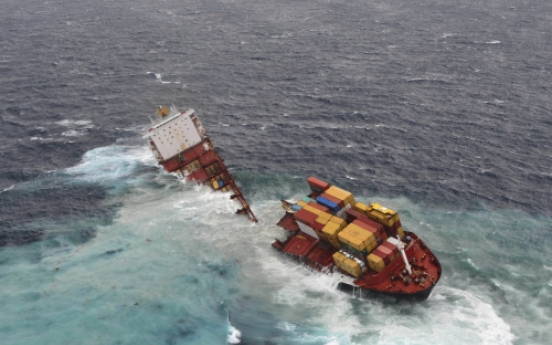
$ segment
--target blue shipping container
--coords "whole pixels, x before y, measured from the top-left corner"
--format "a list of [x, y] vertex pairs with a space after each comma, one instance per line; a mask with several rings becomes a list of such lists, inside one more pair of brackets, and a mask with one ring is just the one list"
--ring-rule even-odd
[[310, 202], [315, 202], [317, 201], [307, 196], [306, 196], [301, 199], [301, 200], [307, 203]]
[[218, 182], [219, 186], [219, 188], [223, 186], [224, 184], [224, 182], [221, 178]]
[[339, 211], [340, 210], [338, 204], [335, 203], [322, 197], [323, 196], [318, 196], [316, 200], [318, 203], [328, 208], [333, 212], [335, 213]]
[[294, 211], [299, 211], [302, 207], [299, 205], [295, 204], [291, 206], [291, 209]]

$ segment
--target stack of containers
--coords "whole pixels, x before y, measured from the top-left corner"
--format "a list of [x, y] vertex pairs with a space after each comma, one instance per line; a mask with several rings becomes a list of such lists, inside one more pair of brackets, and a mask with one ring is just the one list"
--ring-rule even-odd
[[294, 213], [294, 217], [299, 227], [300, 231], [316, 239], [319, 238], [315, 230], [313, 229], [312, 224], [314, 223], [318, 216], [317, 214], [303, 207]]
[[376, 240], [374, 234], [355, 224], [351, 223], [346, 226], [343, 230], [338, 233], [338, 238], [341, 246], [343, 250], [362, 260], [367, 256], [370, 251], [369, 247], [373, 249], [374, 243]]
[[321, 238], [324, 239], [328, 239], [321, 232], [333, 216], [329, 213], [327, 208], [312, 201], [306, 202], [302, 200], [297, 203], [298, 206], [303, 206], [294, 215], [301, 231], [317, 239]]
[[380, 244], [387, 239], [388, 236], [383, 225], [379, 223], [368, 218], [368, 217], [361, 213], [352, 209], [346, 212], [346, 218], [349, 223], [354, 223], [363, 227], [367, 230], [373, 233], [376, 238], [377, 243]]
[[398, 214], [393, 210], [376, 203], [371, 203], [366, 215], [370, 218], [385, 226], [390, 235], [395, 236], [397, 233], [403, 241], [405, 237], [404, 232]]
[[354, 224], [373, 234], [374, 239], [371, 243], [366, 246], [369, 253], [377, 247], [377, 246], [382, 244], [387, 238], [387, 236], [384, 230], [382, 225], [372, 221], [372, 222], [368, 223], [357, 219], [351, 223]]
[[344, 218], [344, 213], [352, 207], [355, 203], [353, 194], [349, 192], [334, 186], [331, 186], [327, 189], [317, 197], [316, 201], [320, 204], [325, 206], [332, 211], [335, 215], [339, 217]]
[[368, 206], [362, 203], [356, 203], [354, 206], [354, 211], [358, 212], [365, 215], [369, 218], [383, 225], [389, 236], [395, 236], [397, 233], [401, 239], [404, 239], [404, 231], [401, 224], [398, 214], [393, 210], [382, 206], [376, 203], [373, 203]]
[[323, 228], [321, 233], [326, 240], [334, 247], [341, 250], [341, 244], [340, 246], [338, 235], [347, 225], [346, 221], [336, 216], [332, 216], [327, 223]]
[[339, 268], [357, 278], [366, 270], [366, 267], [362, 261], [351, 258], [346, 255], [346, 253], [341, 252], [337, 252], [333, 254], [333, 259], [335, 263]]
[[400, 254], [399, 250], [397, 246], [397, 239], [393, 238], [389, 238], [389, 239], [379, 246], [371, 253], [367, 257], [368, 264], [371, 269], [377, 272], [380, 272], [396, 258]]

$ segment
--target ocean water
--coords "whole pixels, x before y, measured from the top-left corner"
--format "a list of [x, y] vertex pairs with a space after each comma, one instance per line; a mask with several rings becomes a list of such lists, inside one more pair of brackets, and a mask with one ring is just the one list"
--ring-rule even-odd
[[[34, 1], [4, 2], [0, 17], [0, 305], [0, 344], [271, 344], [549, 344], [552, 337], [552, 225], [552, 106], [549, 98], [552, 90], [552, 6], [549, 2], [478, 1], [289, 1], [226, 0], [210, 2], [188, 1]], [[270, 247], [280, 230], [274, 225], [282, 215], [278, 200], [299, 198], [307, 193], [306, 177], [313, 174], [349, 190], [362, 202], [376, 201], [399, 211], [403, 226], [422, 237], [443, 264], [443, 277], [427, 301], [419, 302], [398, 301], [392, 298], [356, 298], [337, 291], [341, 276], [316, 273], [287, 259]], [[258, 225], [234, 214], [234, 203], [224, 194], [180, 180], [159, 168], [141, 138], [158, 104], [173, 104], [181, 108], [194, 107], [259, 218]]]

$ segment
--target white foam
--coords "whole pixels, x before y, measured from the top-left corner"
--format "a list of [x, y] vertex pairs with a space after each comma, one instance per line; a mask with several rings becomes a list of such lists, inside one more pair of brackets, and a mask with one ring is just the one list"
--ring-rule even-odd
[[155, 166], [156, 163], [152, 156], [151, 152], [145, 147], [127, 146], [110, 146], [108, 147], [102, 147], [86, 152], [82, 159], [81, 163], [73, 167], [65, 169], [65, 172], [73, 175], [77, 175], [81, 178], [93, 182], [97, 182], [110, 184], [116, 181], [125, 182], [127, 178], [132, 178], [137, 168], [141, 165], [146, 165]]
[[81, 131], [71, 130], [70, 130], [62, 133], [62, 136], [71, 137], [78, 137], [86, 135], [87, 134]]
[[12, 185], [6, 188], [1, 191], [0, 190], [0, 194], [7, 191], [12, 190], [15, 186], [16, 185]]
[[443, 344], [447, 343], [454, 344], [504, 344], [511, 344], [515, 338], [511, 332], [510, 327], [504, 320], [499, 317], [491, 305], [483, 301], [469, 292], [446, 286], [437, 286], [433, 294], [429, 297], [427, 306], [413, 306], [412, 311], [413, 315], [395, 315], [387, 317], [386, 326], [380, 329], [378, 344]]
[[90, 128], [93, 128], [92, 121], [88, 120], [76, 120], [67, 119], [56, 122], [59, 125], [67, 127], [74, 127], [76, 126]]
[[228, 331], [228, 335], [227, 340], [228, 344], [239, 344], [241, 341], [241, 332], [233, 326], [230, 323]]

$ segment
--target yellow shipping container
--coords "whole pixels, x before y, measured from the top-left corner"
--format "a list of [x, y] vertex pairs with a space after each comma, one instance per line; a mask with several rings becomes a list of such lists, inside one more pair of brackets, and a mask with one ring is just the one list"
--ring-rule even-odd
[[371, 203], [368, 211], [366, 214], [368, 217], [388, 227], [392, 227], [395, 222], [399, 220], [398, 214], [393, 210], [382, 206], [376, 203]]
[[212, 181], [213, 189], [218, 189], [219, 187], [218, 181], [216, 179]]
[[341, 264], [346, 258], [347, 260], [347, 256], [340, 252], [336, 252], [332, 255], [335, 264]]
[[342, 231], [338, 233], [338, 237], [340, 241], [346, 244], [359, 251], [365, 250], [367, 245], [376, 240], [373, 234], [358, 226], [354, 224], [348, 224]]
[[341, 229], [342, 231], [342, 228], [337, 224], [332, 222], [328, 222], [324, 227], [322, 230], [328, 240], [333, 239], [338, 240], [338, 234]]
[[367, 257], [368, 265], [371, 269], [377, 272], [381, 272], [385, 267], [385, 264], [382, 258], [374, 254], [369, 254]]
[[350, 224], [344, 229], [349, 229], [348, 231], [356, 237], [362, 240], [366, 248], [371, 242], [376, 242], [376, 238], [374, 234], [359, 226], [355, 224]]
[[341, 249], [341, 245], [339, 244], [338, 235], [339, 231], [340, 231], [344, 228], [340, 226], [340, 225], [330, 221], [323, 227], [321, 234], [322, 235], [336, 248]]
[[370, 242], [366, 247], [366, 249], [369, 253], [372, 252], [376, 247], [377, 249], [378, 243], [376, 241], [374, 241]]
[[300, 207], [305, 207], [307, 204], [305, 201], [301, 200], [300, 199], [297, 203], [297, 205], [302, 206]]
[[359, 202], [357, 202], [353, 207], [355, 210], [364, 214], [368, 214], [367, 213], [371, 208], [367, 205], [363, 203]]
[[362, 240], [356, 237], [345, 230], [342, 231], [338, 233], [338, 237], [339, 241], [350, 246], [356, 250], [361, 251], [365, 250], [366, 246]]
[[324, 211], [322, 211], [307, 204], [308, 205], [303, 206], [303, 208], [309, 211], [318, 215], [323, 212]]
[[353, 276], [358, 278], [362, 274], [362, 270], [359, 264], [359, 263], [354, 260], [350, 259], [343, 254], [339, 252], [337, 252], [333, 254], [334, 261], [337, 266], [343, 270], [347, 272]]
[[399, 236], [401, 239], [402, 240], [406, 239], [405, 238], [404, 230], [403, 229], [401, 225], [398, 229], [397, 227], [397, 232]]
[[341, 228], [345, 228], [347, 226], [347, 222], [343, 219], [339, 217], [335, 216], [332, 216], [330, 219], [330, 221], [339, 225], [340, 225]]
[[320, 217], [327, 220], [328, 221], [332, 218], [332, 214], [326, 212], [322, 212], [319, 214], [319, 218]]
[[324, 218], [323, 215], [325, 213], [320, 214], [317, 218], [316, 221], [316, 222], [320, 224], [325, 225], [329, 222], [329, 218], [328, 220], [325, 216]]
[[346, 204], [353, 204], [355, 203], [353, 194], [352, 193], [339, 188], [334, 186], [332, 186], [327, 190], [324, 192], [342, 201]]

